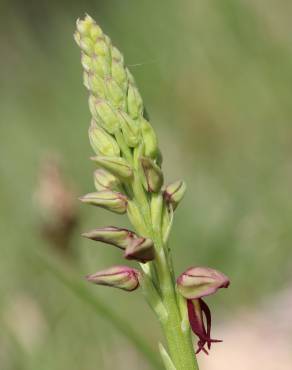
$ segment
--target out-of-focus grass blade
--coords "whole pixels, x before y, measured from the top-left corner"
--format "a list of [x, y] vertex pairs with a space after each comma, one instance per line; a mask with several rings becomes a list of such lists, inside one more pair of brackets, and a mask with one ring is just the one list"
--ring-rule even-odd
[[36, 256], [41, 265], [53, 275], [73, 293], [94, 309], [97, 313], [110, 322], [117, 331], [128, 339], [135, 347], [147, 360], [151, 365], [153, 369], [162, 370], [162, 365], [158, 356], [150, 347], [141, 335], [133, 328], [129, 322], [125, 320], [114, 312], [111, 307], [96, 297], [91, 292], [75, 273], [70, 270], [68, 266], [61, 265], [51, 257], [38, 253]]

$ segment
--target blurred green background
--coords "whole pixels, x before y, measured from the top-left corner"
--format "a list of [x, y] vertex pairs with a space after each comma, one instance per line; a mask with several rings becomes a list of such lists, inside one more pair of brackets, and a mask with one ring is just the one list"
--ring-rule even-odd
[[[160, 329], [139, 291], [132, 294], [87, 285], [82, 279], [85, 274], [122, 261], [118, 251], [80, 238], [79, 234], [94, 227], [110, 224], [127, 226], [127, 219], [90, 207], [80, 206], [75, 198], [93, 189], [92, 176], [93, 166], [87, 158], [92, 154], [86, 134], [90, 119], [86, 92], [82, 82], [79, 50], [73, 40], [75, 20], [87, 12], [99, 23], [125, 56], [126, 62], [135, 76], [152, 122], [158, 134], [164, 158], [164, 169], [167, 181], [183, 178], [187, 181], [188, 191], [176, 214], [171, 242], [177, 275], [191, 264], [206, 265], [224, 271], [232, 280], [231, 288], [208, 300], [214, 312], [214, 322], [227, 323], [242, 309], [254, 309], [266, 299], [274, 296], [292, 284], [292, 201], [292, 32], [291, 17], [292, 5], [290, 1], [258, 0], [136, 1], [132, 0], [58, 1], [2, 1], [0, 5], [1, 16], [0, 123], [1, 152], [0, 159], [0, 242], [0, 370], [64, 370], [151, 369], [155, 368], [111, 320], [92, 309], [91, 299], [109, 306], [120, 317], [124, 318], [155, 352], [161, 336]], [[64, 178], [73, 189], [75, 226], [69, 250], [61, 256], [41, 234], [43, 219], [35, 201], [43, 159], [50, 153], [58, 157]], [[67, 284], [58, 276], [58, 271], [67, 275]], [[88, 297], [80, 300], [80, 291]]]

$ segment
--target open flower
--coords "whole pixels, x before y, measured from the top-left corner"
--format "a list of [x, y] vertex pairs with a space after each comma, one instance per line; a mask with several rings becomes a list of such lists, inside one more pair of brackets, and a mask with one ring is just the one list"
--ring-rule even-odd
[[198, 354], [201, 350], [207, 354], [209, 354], [205, 346], [206, 344], [209, 351], [211, 347], [211, 343], [220, 342], [222, 340], [211, 339], [211, 313], [209, 308], [202, 298], [203, 297], [213, 294], [220, 288], [227, 288], [230, 283], [229, 278], [219, 271], [205, 267], [191, 267], [179, 276], [177, 280], [177, 287], [179, 292], [187, 301], [188, 316], [191, 328], [193, 332], [199, 339], [197, 352]]

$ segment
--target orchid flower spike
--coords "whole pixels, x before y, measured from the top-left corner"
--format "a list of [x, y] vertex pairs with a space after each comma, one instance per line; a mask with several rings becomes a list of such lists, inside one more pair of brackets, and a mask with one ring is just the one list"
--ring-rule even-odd
[[198, 343], [198, 348], [196, 353], [202, 351], [207, 354], [209, 354], [205, 347], [206, 343], [209, 351], [211, 347], [211, 343], [220, 342], [222, 340], [211, 339], [211, 313], [209, 308], [202, 298], [210, 295], [216, 293], [218, 289], [228, 287], [230, 283], [229, 278], [219, 271], [205, 267], [191, 267], [179, 276], [177, 280], [177, 288], [179, 292], [187, 301], [187, 308], [190, 325], [193, 332], [199, 338]]
[[[114, 266], [87, 276], [87, 280], [94, 284], [109, 286], [130, 292], [135, 290], [140, 286], [149, 304], [158, 318], [166, 335], [168, 350], [160, 346], [161, 353], [166, 369], [177, 369], [198, 370], [193, 345], [189, 337], [189, 330], [179, 330], [188, 326], [180, 325], [189, 322], [191, 329], [199, 338], [197, 352], [207, 351], [216, 340], [211, 339], [211, 312], [202, 298], [214, 293], [219, 289], [229, 285], [229, 279], [218, 271], [202, 267], [194, 267], [189, 269], [178, 278], [176, 291], [173, 279], [172, 257], [167, 242], [173, 222], [174, 214], [186, 191], [186, 184], [181, 179], [164, 186], [164, 172], [162, 168], [162, 156], [155, 131], [151, 125], [133, 75], [125, 64], [123, 56], [108, 37], [90, 16], [86, 15], [83, 19], [78, 19], [74, 37], [81, 50], [81, 57], [84, 84], [89, 93], [88, 99], [91, 121], [88, 133], [94, 154], [91, 158], [95, 165], [94, 180], [96, 191], [87, 194], [80, 198], [82, 202], [99, 207], [118, 214], [126, 214], [135, 231], [119, 227], [111, 226], [95, 229], [83, 234], [87, 238], [117, 247], [123, 251], [123, 257], [128, 260], [134, 260], [140, 263], [141, 271], [127, 266]], [[161, 367], [155, 360], [155, 367]]]

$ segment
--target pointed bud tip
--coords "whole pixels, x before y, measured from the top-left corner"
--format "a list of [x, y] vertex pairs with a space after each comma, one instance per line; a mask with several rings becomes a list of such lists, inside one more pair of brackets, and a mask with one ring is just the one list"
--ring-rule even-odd
[[92, 276], [92, 274], [88, 274], [84, 276], [84, 279], [90, 282], [93, 281]]

